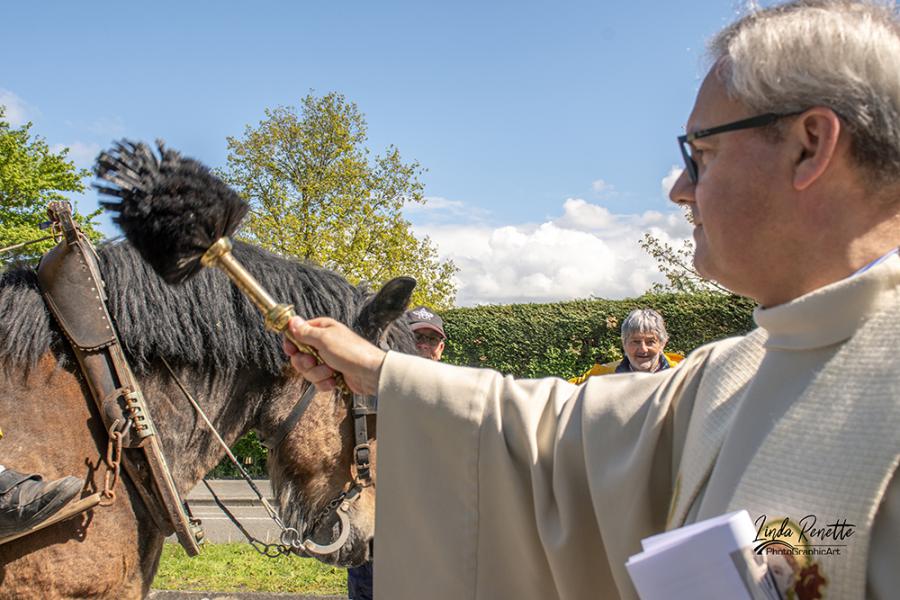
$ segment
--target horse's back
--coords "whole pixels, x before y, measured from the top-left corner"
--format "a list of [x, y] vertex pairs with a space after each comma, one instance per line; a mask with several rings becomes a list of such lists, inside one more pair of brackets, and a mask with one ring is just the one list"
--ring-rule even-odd
[[[149, 587], [162, 537], [135, 516], [124, 481], [119, 481], [117, 500], [109, 507], [102, 506], [0, 547], [0, 600], [15, 598], [141, 598]], [[106, 448], [106, 436], [90, 405], [87, 386], [71, 368], [63, 367], [49, 351], [33, 368], [6, 368], [0, 378], [0, 422], [4, 435], [0, 443], [0, 463], [19, 471], [38, 473], [49, 480], [73, 474], [87, 481], [83, 496], [102, 490], [106, 471], [102, 458]], [[152, 565], [141, 565], [141, 550], [155, 556]], [[140, 540], [157, 548], [140, 548]]]

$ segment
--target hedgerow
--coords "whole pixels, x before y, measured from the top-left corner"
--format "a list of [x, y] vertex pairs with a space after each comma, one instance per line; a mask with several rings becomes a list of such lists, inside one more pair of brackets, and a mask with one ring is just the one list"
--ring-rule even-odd
[[452, 364], [490, 368], [516, 377], [531, 378], [550, 376], [570, 377], [583, 373], [596, 361], [603, 363], [622, 358], [620, 324], [630, 311], [637, 308], [652, 308], [663, 315], [670, 338], [665, 350], [685, 354], [697, 347], [715, 340], [748, 332], [753, 326], [752, 316], [753, 302], [737, 296], [714, 293], [695, 294], [648, 294], [637, 298], [622, 300], [595, 299], [546, 304], [489, 305], [471, 308], [458, 308], [442, 313], [448, 338], [443, 360]]

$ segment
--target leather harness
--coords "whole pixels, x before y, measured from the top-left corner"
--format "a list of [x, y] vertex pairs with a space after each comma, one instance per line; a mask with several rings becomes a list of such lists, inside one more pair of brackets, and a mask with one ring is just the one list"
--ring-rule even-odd
[[91, 391], [92, 397], [107, 431], [118, 431], [122, 434], [123, 464], [160, 530], [166, 535], [174, 533], [189, 556], [200, 554], [199, 542], [204, 535], [198, 521], [191, 519], [176, 488], [161, 448], [157, 433], [140, 387], [129, 366], [106, 306], [106, 295], [93, 248], [74, 222], [67, 202], [52, 202], [48, 208], [51, 222], [62, 238], [59, 244], [44, 255], [37, 270], [38, 280], [46, 303], [69, 342]]

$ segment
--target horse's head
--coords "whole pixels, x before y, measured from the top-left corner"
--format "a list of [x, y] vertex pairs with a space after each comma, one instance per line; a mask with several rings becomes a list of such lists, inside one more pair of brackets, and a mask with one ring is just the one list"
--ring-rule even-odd
[[[271, 403], [259, 426], [262, 438], [278, 438], [269, 455], [269, 470], [281, 517], [287, 527], [294, 527], [304, 539], [311, 540], [319, 549], [311, 554], [322, 561], [345, 566], [360, 564], [370, 558], [371, 544], [374, 535], [375, 461], [377, 450], [374, 415], [358, 417], [363, 423], [370, 447], [372, 468], [371, 484], [359, 476], [354, 450], [359, 441], [360, 422], [355, 423], [351, 409], [353, 397], [339, 392], [315, 393], [306, 409], [298, 409], [298, 399], [307, 386], [298, 376], [292, 376], [283, 393]], [[383, 348], [412, 353], [415, 349], [413, 337], [403, 317], [415, 284], [411, 278], [397, 278], [387, 283], [379, 292], [364, 303], [353, 323], [354, 329], [365, 338]], [[337, 550], [322, 552], [321, 548], [339, 540], [342, 534], [347, 534], [346, 540]], [[299, 410], [304, 411], [294, 427], [290, 420]], [[352, 498], [340, 508], [343, 494], [349, 493]]]

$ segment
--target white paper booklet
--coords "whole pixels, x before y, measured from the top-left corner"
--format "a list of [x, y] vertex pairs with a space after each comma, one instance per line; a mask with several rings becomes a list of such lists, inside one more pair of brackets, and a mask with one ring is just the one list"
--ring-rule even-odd
[[701, 600], [705, 599], [760, 600], [780, 600], [780, 596], [768, 571], [764, 558], [752, 552], [752, 543], [756, 535], [756, 530], [747, 511], [742, 510], [699, 522], [641, 540], [643, 551], [629, 558], [626, 567], [642, 600]]

